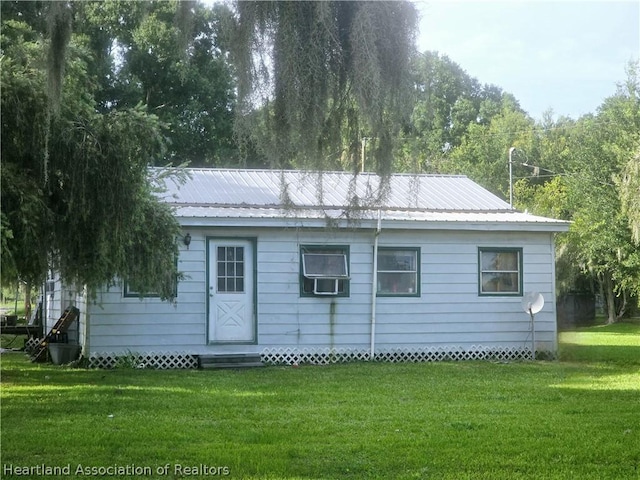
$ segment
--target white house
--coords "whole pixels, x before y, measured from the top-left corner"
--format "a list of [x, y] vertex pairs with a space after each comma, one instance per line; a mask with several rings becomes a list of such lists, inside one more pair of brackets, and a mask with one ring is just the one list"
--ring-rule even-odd
[[[176, 301], [172, 304], [153, 297], [141, 298], [122, 281], [99, 293], [93, 302], [78, 296], [81, 311], [78, 337], [86, 357], [96, 366], [110, 366], [118, 356], [132, 355], [155, 367], [188, 367], [215, 355], [259, 355], [264, 363], [325, 362], [353, 359], [418, 360], [495, 358], [508, 359], [530, 358], [533, 340], [537, 351], [556, 352], [557, 345], [555, 290], [554, 233], [568, 230], [567, 222], [521, 213], [464, 176], [393, 174], [382, 187], [378, 175], [261, 170], [191, 169], [184, 185], [169, 180], [163, 200], [173, 205], [184, 232], [180, 244], [179, 268], [187, 277], [178, 283]], [[521, 305], [524, 293], [541, 292], [546, 302], [533, 323]], [[64, 288], [53, 293], [60, 306], [80, 293]], [[50, 322], [59, 314], [52, 302]]]

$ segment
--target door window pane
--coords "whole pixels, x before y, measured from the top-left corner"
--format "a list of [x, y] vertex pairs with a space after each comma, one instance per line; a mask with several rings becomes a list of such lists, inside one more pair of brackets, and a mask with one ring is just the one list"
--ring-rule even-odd
[[225, 293], [244, 293], [244, 247], [230, 246], [217, 246], [217, 291]]

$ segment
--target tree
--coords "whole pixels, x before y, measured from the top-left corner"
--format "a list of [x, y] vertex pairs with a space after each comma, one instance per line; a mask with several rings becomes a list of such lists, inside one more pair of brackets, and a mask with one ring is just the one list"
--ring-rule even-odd
[[632, 238], [636, 245], [640, 246], [640, 147], [636, 154], [629, 159], [622, 171], [622, 176], [618, 183], [621, 203], [623, 212], [627, 217], [632, 234]]
[[403, 135], [400, 148], [397, 154], [399, 167], [404, 170], [440, 172], [446, 167], [446, 157], [462, 144], [465, 137], [472, 125], [489, 125], [490, 120], [501, 113], [504, 94], [500, 88], [490, 85], [481, 85], [478, 80], [469, 76], [459, 65], [437, 52], [425, 52], [413, 56], [411, 65], [414, 105], [410, 121], [403, 129]]
[[[508, 167], [509, 149], [514, 146], [517, 150], [516, 156], [523, 155], [519, 152], [531, 152], [534, 143], [533, 132], [533, 122], [521, 109], [513, 97], [509, 94], [503, 94], [502, 103], [500, 113], [494, 116], [488, 124], [476, 123], [470, 124], [460, 146], [451, 151], [445, 166], [448, 172], [465, 174], [489, 190], [497, 194], [509, 199], [509, 180]], [[529, 173], [522, 167], [518, 165], [514, 171], [514, 176], [524, 175]]]
[[576, 122], [561, 121], [557, 126], [549, 125], [544, 129], [540, 159], [553, 166], [555, 173], [563, 176], [537, 185], [530, 181], [518, 185], [520, 206], [529, 208], [541, 215], [550, 212], [573, 221], [568, 234], [558, 241], [558, 270], [564, 288], [575, 287], [580, 278], [575, 268], [602, 293], [606, 304], [608, 322], [612, 323], [623, 317], [631, 299], [640, 297], [640, 252], [632, 232], [636, 225], [638, 187], [635, 173], [638, 148], [640, 141], [640, 86], [638, 82], [637, 65], [631, 66], [627, 82], [619, 88], [617, 93], [604, 101], [596, 115], [585, 115]]
[[359, 166], [361, 137], [372, 137], [370, 152], [379, 173], [391, 172], [393, 144], [402, 120], [408, 114], [408, 65], [413, 46], [416, 18], [415, 7], [409, 2], [329, 2], [237, 2], [232, 32], [233, 57], [238, 73], [238, 100], [236, 130], [241, 140], [253, 142], [274, 166], [290, 166], [309, 167], [315, 170], [347, 165], [355, 171]]
[[[169, 208], [158, 201], [148, 175], [147, 166], [163, 156], [164, 146], [161, 123], [141, 107], [99, 113], [95, 100], [96, 78], [89, 72], [90, 52], [84, 37], [69, 35], [69, 45], [55, 45], [58, 53], [63, 52], [64, 63], [50, 62], [46, 69], [47, 48], [54, 44], [45, 40], [44, 35], [17, 18], [40, 18], [42, 11], [33, 15], [11, 15], [22, 5], [8, 4], [13, 9], [5, 17], [3, 1], [2, 40], [2, 163], [3, 167], [1, 201], [3, 279], [18, 277], [33, 284], [44, 280], [50, 267], [58, 270], [66, 282], [86, 285], [91, 289], [113, 281], [116, 276], [134, 281], [141, 291], [155, 290], [165, 297], [174, 295], [166, 280], [177, 275], [175, 260], [177, 249], [175, 240], [179, 227]], [[47, 82], [47, 73], [52, 76], [62, 75], [56, 80]], [[56, 10], [56, 18], [70, 18]], [[54, 8], [73, 8], [65, 3]]]
[[[620, 183], [616, 181], [636, 153], [640, 140], [640, 86], [638, 74], [638, 64], [630, 65], [628, 81], [619, 87], [618, 92], [604, 101], [595, 118], [587, 118], [585, 122], [586, 135], [579, 139], [576, 149], [579, 168], [575, 168], [573, 191], [577, 193], [575, 223], [571, 232], [576, 238], [577, 246], [590, 272], [596, 275], [604, 293], [610, 323], [619, 320], [624, 314], [630, 297], [640, 297], [640, 252], [633, 242], [630, 227], [632, 223], [621, 203]], [[578, 199], [582, 200], [582, 204], [577, 203]]]
[[[98, 94], [99, 108], [105, 112], [115, 109], [130, 108], [140, 103], [170, 127], [165, 133], [169, 141], [163, 162], [183, 163], [188, 162], [193, 166], [234, 164], [238, 162], [238, 153], [233, 137], [233, 125], [235, 97], [231, 66], [227, 60], [227, 49], [220, 38], [221, 22], [231, 14], [225, 5], [220, 5], [210, 8], [195, 2], [164, 1], [126, 2], [108, 0], [99, 2], [79, 2], [76, 6], [75, 31], [87, 36], [95, 60], [91, 67], [101, 85]], [[181, 18], [185, 9], [188, 13], [188, 19]]]
[[623, 165], [619, 176], [615, 178], [618, 186], [621, 204], [623, 212], [627, 217], [632, 234], [632, 238], [636, 245], [640, 245], [640, 60], [629, 64], [627, 71], [628, 77], [625, 85], [620, 88], [622, 99], [622, 112], [614, 111], [612, 116], [620, 115], [626, 124], [628, 135], [625, 141], [626, 149], [622, 151]]

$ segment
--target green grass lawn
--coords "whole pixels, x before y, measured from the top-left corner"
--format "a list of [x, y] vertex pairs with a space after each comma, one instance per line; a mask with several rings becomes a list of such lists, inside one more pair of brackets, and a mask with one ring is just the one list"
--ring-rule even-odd
[[17, 317], [24, 317], [25, 311], [24, 300], [17, 302], [17, 310], [16, 308], [16, 304], [14, 301], [2, 303], [0, 303], [0, 310], [8, 314], [14, 314], [19, 316]]
[[[116, 478], [194, 478], [297, 479], [640, 479], [640, 324], [624, 324], [562, 333], [561, 361], [496, 363], [486, 362], [450, 362], [414, 364], [358, 363], [320, 367], [273, 367], [241, 371], [210, 371], [84, 370], [29, 363], [21, 353], [2, 354], [1, 427], [2, 478], [40, 478], [36, 470], [26, 477], [14, 468], [45, 466], [71, 470], [54, 478], [90, 477], [102, 472]], [[135, 467], [148, 469], [152, 475], [125, 475]]]
[[23, 335], [8, 335], [2, 334], [0, 337], [0, 348], [11, 349], [20, 349], [24, 348], [25, 341], [27, 340], [27, 336]]

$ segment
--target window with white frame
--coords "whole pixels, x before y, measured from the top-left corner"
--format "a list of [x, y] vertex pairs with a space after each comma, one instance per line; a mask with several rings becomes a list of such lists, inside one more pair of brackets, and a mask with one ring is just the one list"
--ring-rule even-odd
[[522, 295], [522, 248], [506, 248], [480, 247], [478, 251], [479, 261], [479, 295]]
[[420, 296], [420, 248], [405, 248], [379, 247], [377, 258], [377, 294], [381, 296]]
[[323, 295], [348, 296], [349, 279], [348, 256], [348, 246], [301, 246], [301, 296]]

